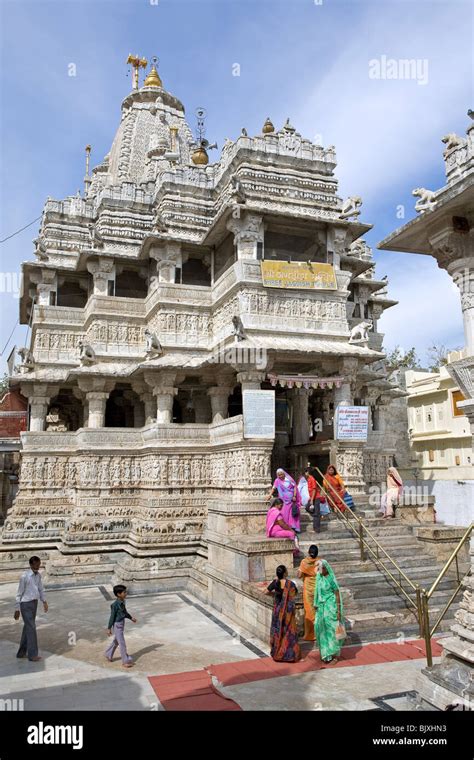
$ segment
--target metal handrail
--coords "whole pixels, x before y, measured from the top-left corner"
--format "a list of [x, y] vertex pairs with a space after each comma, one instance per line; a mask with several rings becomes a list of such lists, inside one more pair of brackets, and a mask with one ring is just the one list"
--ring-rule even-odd
[[[403, 578], [409, 585], [413, 591], [417, 592], [419, 586], [411, 581], [402, 570], [398, 564], [378, 541], [359, 517], [352, 512], [349, 514], [359, 523], [359, 532], [351, 523], [351, 521], [339, 507], [335, 501], [331, 501], [328, 493], [321, 482], [320, 487], [331, 505], [339, 516], [359, 539], [361, 551], [361, 559], [365, 562], [364, 551], [364, 547], [372, 556], [373, 560], [383, 567], [383, 568], [406, 598], [411, 605], [417, 610], [418, 618], [420, 621], [420, 609], [418, 603], [406, 592], [401, 583], [390, 571], [380, 559], [379, 552], [382, 552], [396, 570], [400, 579]], [[364, 537], [364, 531], [368, 534], [377, 547], [377, 554]], [[323, 480], [325, 479], [319, 468], [314, 468]], [[328, 483], [329, 487], [338, 498], [339, 496], [333, 487]]]
[[[458, 554], [470, 537], [474, 527], [472, 523], [466, 530], [452, 554], [440, 572], [429, 590], [422, 589], [418, 589], [417, 594], [417, 602], [422, 614], [422, 626], [426, 649], [426, 654], [428, 667], [432, 667], [433, 661], [431, 639], [463, 585], [465, 580], [470, 574], [470, 570], [463, 579], [459, 578]], [[433, 594], [448, 571], [454, 560], [456, 560], [456, 567], [458, 583], [453, 593], [437, 619], [433, 627], [430, 626], [429, 609], [429, 601]]]
[[[450, 557], [427, 593], [428, 600], [430, 598], [436, 589], [443, 577], [446, 573], [454, 560], [457, 559], [458, 554], [465, 542], [469, 539], [474, 526], [472, 523], [466, 530], [456, 548], [452, 553]], [[459, 574], [458, 579], [459, 581]]]
[[[379, 564], [394, 582], [412, 606], [416, 607], [420, 634], [425, 639], [426, 656], [428, 667], [432, 667], [433, 661], [431, 639], [463, 585], [466, 579], [470, 574], [471, 570], [461, 579], [459, 573], [458, 555], [463, 546], [469, 539], [474, 528], [474, 522], [468, 527], [454, 550], [428, 591], [411, 581], [400, 568], [398, 564], [383, 547], [359, 517], [349, 510], [351, 517], [357, 521], [360, 527], [357, 531], [352, 522], [338, 506], [336, 500], [332, 501], [322, 482], [319, 486], [336, 513], [359, 539], [362, 560], [365, 561], [364, 548], [370, 553], [374, 561]], [[430, 627], [429, 612], [429, 601], [454, 561], [456, 565], [457, 586], [432, 628]], [[379, 554], [380, 550], [395, 568], [401, 580], [396, 579], [380, 558]], [[416, 602], [410, 597], [401, 584], [402, 576], [416, 593]], [[377, 553], [371, 547], [364, 536], [365, 531], [376, 545]], [[315, 468], [324, 483], [325, 478], [319, 467]], [[339, 498], [339, 493], [327, 482], [332, 492]]]

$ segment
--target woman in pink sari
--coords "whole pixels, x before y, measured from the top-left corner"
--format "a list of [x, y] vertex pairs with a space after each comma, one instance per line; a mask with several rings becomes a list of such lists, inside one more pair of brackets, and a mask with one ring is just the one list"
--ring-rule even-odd
[[297, 534], [286, 522], [283, 517], [283, 502], [279, 497], [272, 500], [270, 508], [267, 514], [266, 523], [266, 535], [270, 538], [287, 538], [293, 540], [295, 544], [294, 554], [299, 556], [299, 544]]
[[268, 498], [269, 500], [274, 494], [274, 490], [278, 491], [278, 497], [283, 501], [282, 517], [289, 527], [297, 532], [301, 530], [300, 524], [301, 496], [294, 479], [283, 469], [279, 468], [276, 473], [277, 475]]

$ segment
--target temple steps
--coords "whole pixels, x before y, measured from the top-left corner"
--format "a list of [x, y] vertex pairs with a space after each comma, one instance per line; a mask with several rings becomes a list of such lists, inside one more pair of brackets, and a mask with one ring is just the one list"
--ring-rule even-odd
[[[419, 628], [415, 610], [388, 574], [366, 553], [365, 561], [361, 560], [358, 539], [338, 516], [331, 514], [321, 524], [321, 531], [318, 535], [312, 530], [312, 517], [302, 512], [301, 520], [300, 549], [306, 555], [310, 544], [317, 544], [321, 555], [331, 563], [341, 588], [348, 631], [348, 643], [393, 639], [396, 641], [419, 636]], [[420, 544], [413, 529], [419, 525], [411, 525], [399, 519], [384, 520], [375, 508], [368, 506], [357, 510], [357, 514], [379, 543], [395, 561], [413, 584], [429, 590], [439, 573], [442, 564]], [[456, 588], [457, 583], [454, 572], [442, 580], [429, 603], [430, 620], [433, 624]], [[460, 594], [448, 611], [438, 629], [440, 633], [449, 631], [461, 598]], [[380, 551], [380, 559], [398, 580], [397, 571]], [[416, 592], [405, 582], [403, 586], [412, 599], [416, 602]], [[376, 544], [366, 535], [369, 546], [376, 552]], [[299, 558], [295, 563], [296, 568], [299, 564]]]

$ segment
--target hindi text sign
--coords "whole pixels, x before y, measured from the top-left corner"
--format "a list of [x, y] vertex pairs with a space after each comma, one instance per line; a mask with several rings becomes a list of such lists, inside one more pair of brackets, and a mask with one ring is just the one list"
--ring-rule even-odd
[[336, 435], [336, 440], [367, 440], [368, 428], [368, 406], [339, 406], [337, 410]]
[[271, 390], [244, 390], [243, 395], [244, 438], [250, 438], [273, 439], [275, 435], [275, 392]]
[[275, 261], [271, 260], [263, 260], [261, 263], [262, 281], [264, 287], [304, 289], [337, 290], [337, 283], [334, 269], [332, 265], [324, 263]]

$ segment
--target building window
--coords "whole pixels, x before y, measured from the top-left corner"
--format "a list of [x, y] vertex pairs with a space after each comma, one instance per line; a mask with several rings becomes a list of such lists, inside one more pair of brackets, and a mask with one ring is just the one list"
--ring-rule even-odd
[[452, 408], [454, 417], [459, 416], [464, 416], [464, 412], [458, 406], [459, 402], [466, 400], [461, 391], [457, 390], [452, 392]]
[[461, 463], [461, 458], [459, 454], [455, 455], [455, 463], [458, 467]]
[[429, 450], [429, 462], [434, 462], [435, 460], [435, 454], [434, 450]]

